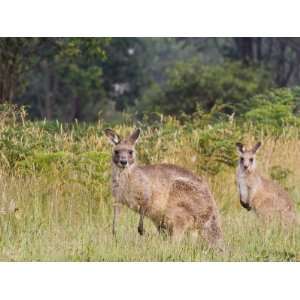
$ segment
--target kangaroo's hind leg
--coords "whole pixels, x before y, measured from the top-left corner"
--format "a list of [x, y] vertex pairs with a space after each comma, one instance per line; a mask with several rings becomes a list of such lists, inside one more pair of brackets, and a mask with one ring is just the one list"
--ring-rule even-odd
[[222, 252], [225, 250], [224, 241], [223, 242], [223, 237], [218, 219], [218, 217], [213, 214], [210, 217], [203, 225], [200, 231], [202, 238], [207, 242], [208, 246], [214, 249], [216, 249]]
[[181, 207], [173, 208], [173, 209], [170, 213], [169, 211], [167, 226], [167, 230], [172, 241], [176, 242], [180, 242], [183, 238], [185, 234], [191, 227], [193, 222], [193, 218], [188, 214], [187, 213], [185, 209]]
[[179, 242], [183, 239], [185, 231], [185, 226], [180, 222], [175, 222], [171, 228], [170, 229], [170, 234], [171, 240], [175, 242]]

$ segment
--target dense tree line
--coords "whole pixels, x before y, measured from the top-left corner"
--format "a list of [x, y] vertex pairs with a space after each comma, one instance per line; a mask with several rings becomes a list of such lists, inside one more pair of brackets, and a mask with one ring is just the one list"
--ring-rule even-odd
[[30, 115], [33, 119], [59, 119], [63, 121], [83, 120], [92, 121], [100, 117], [111, 119], [119, 118], [122, 111], [134, 113], [141, 117], [146, 113], [191, 114], [200, 109], [208, 112], [216, 105], [221, 105], [225, 113], [245, 114], [253, 96], [274, 88], [300, 85], [300, 38], [264, 38], [256, 37], [250, 38], [236, 37], [234, 38], [0, 38], [0, 102], [10, 102], [28, 106]]

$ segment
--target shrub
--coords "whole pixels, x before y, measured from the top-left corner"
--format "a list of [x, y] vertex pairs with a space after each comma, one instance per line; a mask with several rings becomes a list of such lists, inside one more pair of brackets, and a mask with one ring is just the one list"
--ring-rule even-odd
[[256, 94], [261, 93], [272, 86], [266, 72], [261, 69], [253, 67], [246, 67], [239, 63], [233, 62], [225, 62], [219, 65], [207, 65], [202, 63], [198, 60], [192, 60], [187, 62], [181, 62], [176, 64], [167, 70], [167, 80], [162, 86], [154, 85], [147, 90], [138, 106], [142, 111], [159, 112], [166, 114], [178, 115], [181, 113], [191, 114], [195, 112], [199, 106], [206, 111], [208, 111], [217, 104], [225, 104], [224, 109], [226, 113], [236, 112], [238, 114], [244, 113], [246, 107], [245, 103], [250, 98]]
[[266, 126], [275, 128], [282, 128], [287, 125], [298, 126], [300, 125], [300, 120], [295, 114], [296, 110], [296, 106], [298, 102], [297, 89], [294, 90], [285, 88], [286, 89], [275, 89], [262, 94], [257, 95], [253, 97], [250, 101], [252, 108], [245, 115], [245, 119], [254, 123], [259, 126]]
[[200, 160], [198, 164], [197, 163], [197, 168], [200, 173], [207, 173], [211, 175], [215, 175], [222, 171], [226, 166], [230, 167], [234, 167], [236, 163], [236, 142], [242, 139], [242, 132], [233, 124], [229, 122], [223, 122], [212, 126], [207, 126], [197, 134], [195, 139], [191, 141], [192, 144], [195, 151], [200, 154]]
[[275, 165], [276, 166], [272, 166], [270, 171], [270, 175], [272, 179], [278, 181], [278, 183], [288, 190], [291, 190], [292, 188], [287, 186], [287, 179], [291, 176], [289, 175], [294, 175], [292, 171], [290, 169]]

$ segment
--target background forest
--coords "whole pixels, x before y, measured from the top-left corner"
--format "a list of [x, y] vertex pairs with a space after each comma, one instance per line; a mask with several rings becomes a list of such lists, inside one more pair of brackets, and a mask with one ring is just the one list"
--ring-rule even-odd
[[7, 102], [26, 106], [31, 119], [43, 119], [70, 122], [75, 120], [92, 122], [100, 118], [112, 122], [119, 122], [130, 116], [137, 120], [145, 118], [156, 118], [158, 114], [169, 114], [181, 118], [207, 112], [214, 111], [214, 117], [218, 119], [234, 113], [236, 117], [267, 121], [266, 116], [274, 120], [283, 117], [290, 122], [297, 115], [300, 105], [299, 95], [300, 75], [300, 38], [254, 38], [0, 38], [0, 103]]

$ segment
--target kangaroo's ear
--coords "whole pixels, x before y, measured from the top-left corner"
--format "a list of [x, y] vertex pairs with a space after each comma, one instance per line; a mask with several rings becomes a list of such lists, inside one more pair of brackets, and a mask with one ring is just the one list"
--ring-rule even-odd
[[131, 134], [128, 139], [130, 142], [130, 143], [134, 145], [137, 141], [139, 137], [141, 131], [138, 127], [138, 129], [135, 129]]
[[245, 146], [241, 143], [236, 143], [237, 150], [239, 155], [243, 154], [245, 151]]
[[113, 130], [108, 128], [104, 130], [105, 134], [109, 140], [113, 145], [115, 145], [119, 144], [121, 140], [118, 134], [113, 131]]
[[259, 142], [252, 148], [252, 152], [255, 154], [260, 147], [261, 146], [261, 142]]

